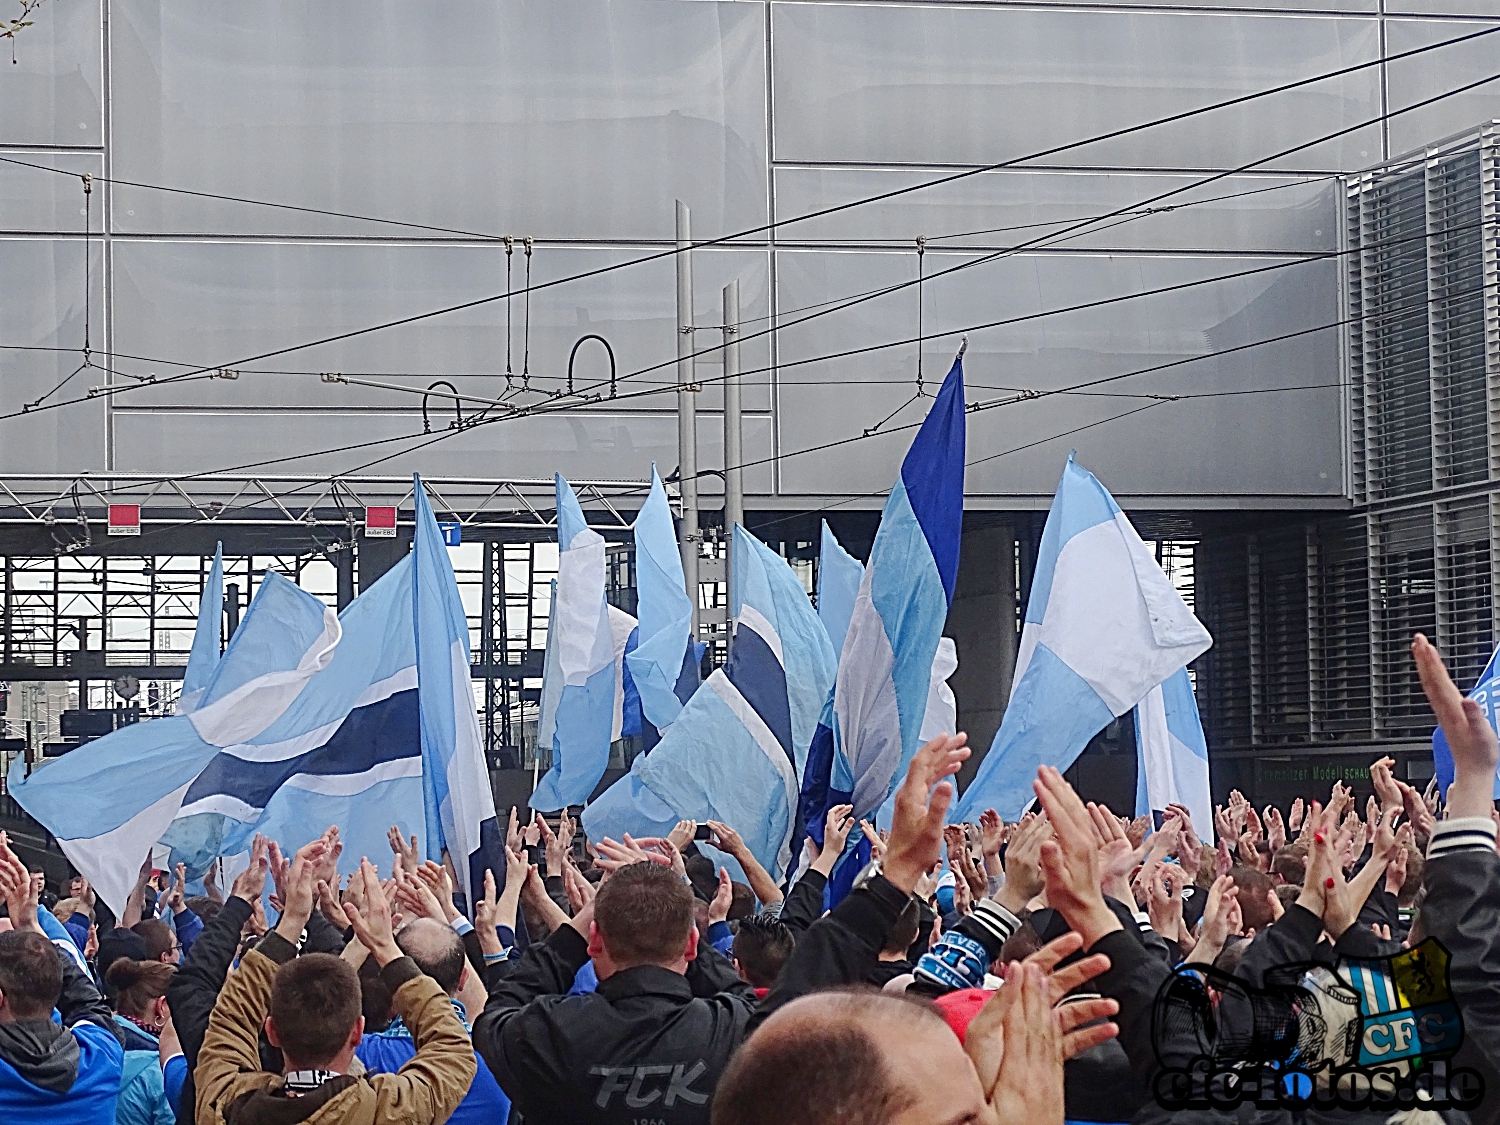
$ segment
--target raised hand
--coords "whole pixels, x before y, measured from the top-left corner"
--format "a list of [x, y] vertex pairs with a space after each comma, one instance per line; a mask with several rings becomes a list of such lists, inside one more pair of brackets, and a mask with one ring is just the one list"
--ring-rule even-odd
[[253, 905], [260, 902], [264, 893], [268, 867], [268, 839], [258, 833], [253, 836], [249, 866], [237, 876], [231, 888], [231, 897], [237, 897]]
[[1174, 803], [1168, 805], [1167, 815], [1174, 817], [1181, 822], [1181, 842], [1184, 848], [1179, 848], [1178, 854], [1180, 860], [1183, 849], [1189, 849], [1196, 853], [1201, 849], [1202, 842], [1193, 825], [1190, 811], [1184, 805]]
[[1083, 935], [1085, 948], [1091, 948], [1106, 934], [1121, 928], [1121, 923], [1105, 903], [1100, 887], [1100, 872], [1098, 852], [1088, 813], [1082, 801], [1054, 767], [1040, 767], [1034, 787], [1053, 827], [1055, 838], [1042, 844], [1041, 859], [1049, 905], [1059, 910], [1072, 929]]
[[823, 852], [831, 851], [836, 855], [843, 852], [850, 834], [854, 826], [854, 821], [852, 816], [853, 806], [845, 804], [829, 807], [825, 819]]
[[393, 862], [413, 873], [420, 864], [416, 835], [411, 835], [409, 843], [398, 826], [393, 825], [388, 829], [387, 838], [393, 854]]
[[282, 914], [275, 931], [294, 945], [298, 943], [315, 905], [315, 875], [317, 867], [327, 849], [327, 842], [322, 836], [301, 847], [287, 867], [282, 884]]
[[1004, 841], [1005, 831], [1005, 823], [996, 810], [987, 808], [981, 815], [979, 823], [981, 834], [981, 851], [985, 859], [999, 855]]
[[714, 833], [708, 842], [712, 846], [728, 854], [737, 858], [748, 851], [741, 835], [733, 828], [722, 822], [710, 820], [708, 824]]
[[325, 882], [332, 888], [337, 889], [340, 879], [338, 865], [344, 846], [340, 839], [338, 825], [331, 825], [322, 836], [327, 848], [315, 868], [314, 878]]
[[597, 843], [598, 854], [597, 864], [604, 870], [606, 879], [620, 868], [637, 863], [656, 863], [662, 866], [671, 866], [671, 861], [661, 852], [644, 848], [628, 834], [624, 834], [623, 841], [618, 842], [606, 837]]
[[886, 848], [886, 842], [870, 821], [861, 819], [859, 826], [864, 837], [870, 846], [872, 858], [877, 860], [882, 859]]
[[1493, 809], [1493, 794], [1500, 744], [1479, 703], [1465, 697], [1453, 682], [1437, 653], [1424, 635], [1417, 633], [1412, 650], [1423, 689], [1448, 742], [1454, 764], [1454, 781], [1446, 797], [1450, 817], [1488, 817]]
[[928, 742], [913, 757], [905, 779], [895, 794], [892, 827], [881, 870], [888, 881], [904, 892], [910, 893], [923, 873], [930, 869], [941, 855], [943, 825], [955, 791], [951, 778], [970, 755], [965, 734], [941, 735]]
[[1238, 925], [1236, 921], [1238, 888], [1227, 874], [1216, 878], [1207, 895], [1203, 918], [1201, 935], [1190, 959], [1194, 964], [1212, 964], [1222, 950], [1230, 935], [1238, 930]]
[[718, 877], [718, 886], [715, 894], [709, 905], [708, 912], [708, 919], [710, 924], [726, 921], [732, 904], [733, 887], [726, 868], [720, 867]]
[[486, 868], [483, 881], [483, 893], [474, 910], [474, 928], [483, 953], [487, 957], [505, 952], [497, 933], [498, 915], [495, 875], [492, 870]]
[[436, 896], [427, 882], [401, 868], [397, 868], [394, 879], [396, 899], [403, 907], [403, 912], [409, 917], [424, 917], [447, 924], [448, 920]]
[[680, 820], [669, 833], [666, 838], [679, 852], [683, 851], [694, 839], [696, 833], [697, 825], [696, 820]]
[[185, 864], [179, 863], [175, 865], [173, 881], [165, 897], [167, 906], [174, 915], [185, 909], [186, 871]]
[[1305, 807], [1303, 798], [1297, 796], [1292, 804], [1287, 824], [1289, 831], [1296, 832], [1300, 830], [1304, 819]]
[[351, 902], [345, 902], [344, 911], [349, 924], [353, 927], [356, 937], [370, 952], [381, 967], [403, 956], [394, 941], [391, 908], [388, 898], [380, 883], [377, 872], [367, 859], [363, 859], [359, 871], [351, 876], [351, 885], [357, 878], [361, 885], [360, 897], [362, 905], [356, 906]]
[[518, 821], [518, 808], [513, 805], [510, 810], [507, 830], [506, 847], [514, 851], [522, 851], [522, 836]]
[[1401, 794], [1392, 773], [1394, 760], [1388, 756], [1383, 756], [1370, 765], [1370, 773], [1374, 789], [1382, 808], [1399, 807], [1403, 804]]
[[0, 840], [0, 895], [5, 899], [13, 928], [19, 931], [42, 932], [37, 919], [39, 891], [29, 871], [4, 840]]
[[1264, 816], [1267, 832], [1267, 842], [1272, 856], [1286, 846], [1287, 832], [1280, 810], [1272, 805], [1267, 805], [1264, 811]]
[[1041, 869], [1041, 849], [1043, 844], [1052, 838], [1052, 826], [1045, 818], [1034, 817], [1021, 823], [1012, 836], [1004, 857], [1005, 882], [994, 898], [997, 903], [1018, 916], [1026, 909], [1028, 903], [1046, 888]]
[[524, 843], [529, 847], [534, 847], [539, 844], [544, 826], [543, 819], [540, 813], [535, 813], [533, 819], [523, 832]]
[[594, 886], [570, 863], [564, 869], [563, 876], [570, 907], [575, 915], [594, 900], [597, 892]]

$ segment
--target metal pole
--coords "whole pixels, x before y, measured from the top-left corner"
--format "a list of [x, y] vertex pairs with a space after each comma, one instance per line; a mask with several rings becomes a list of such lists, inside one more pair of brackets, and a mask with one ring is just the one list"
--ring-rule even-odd
[[[740, 315], [738, 279], [725, 286], [723, 291], [724, 437], [724, 530], [727, 541], [726, 546], [725, 575], [728, 580], [730, 615], [733, 611], [733, 535], [735, 526], [744, 523], [742, 466], [743, 462], [740, 363], [740, 345], [738, 341], [738, 324]], [[734, 624], [732, 618], [727, 624], [727, 641], [732, 647]]]
[[696, 640], [698, 633], [699, 572], [698, 559], [700, 542], [698, 507], [696, 423], [696, 382], [694, 378], [693, 302], [690, 220], [689, 208], [679, 199], [676, 204], [676, 287], [678, 324], [677, 345], [679, 468], [682, 515], [681, 528], [681, 551], [686, 589], [692, 604], [691, 635]]
[[739, 319], [739, 287], [737, 279], [723, 289], [724, 384], [725, 531], [731, 538], [734, 525], [743, 523], [742, 441], [740, 359], [737, 327]]

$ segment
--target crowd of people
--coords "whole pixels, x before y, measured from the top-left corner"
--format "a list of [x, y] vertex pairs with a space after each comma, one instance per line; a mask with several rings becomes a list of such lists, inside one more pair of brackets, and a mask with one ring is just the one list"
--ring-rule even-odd
[[[1256, 810], [1236, 792], [1214, 815], [1212, 847], [1179, 805], [1155, 822], [1082, 801], [1055, 768], [1038, 771], [1035, 810], [1012, 825], [987, 811], [977, 825], [947, 825], [954, 776], [970, 753], [963, 735], [936, 737], [914, 756], [884, 833], [837, 805], [788, 886], [777, 885], [731, 826], [710, 821], [706, 843], [739, 863], [742, 883], [698, 849], [699, 825], [684, 820], [666, 838], [584, 841], [573, 819], [509, 821], [505, 871], [486, 873], [483, 895], [469, 905], [450, 863], [422, 859], [416, 841], [393, 828], [383, 871], [367, 857], [344, 879], [336, 827], [289, 855], [259, 836], [230, 888], [189, 897], [185, 871], [156, 875], [148, 860], [120, 918], [79, 878], [59, 901], [0, 838], [0, 1123], [171, 1125], [570, 1123], [763, 1125], [1171, 1122], [1500, 1121], [1500, 864], [1496, 849], [1496, 736], [1479, 707], [1462, 696], [1421, 636], [1412, 645], [1418, 673], [1453, 753], [1456, 777], [1443, 802], [1393, 776], [1389, 758], [1371, 765], [1374, 792], [1361, 809], [1341, 784], [1327, 798]], [[1225, 1099], [1224, 1073], [1268, 1058], [1259, 995], [1288, 965], [1310, 973], [1348, 958], [1369, 966], [1431, 939], [1440, 943], [1464, 1038], [1453, 1059], [1494, 1094], [1454, 1081], [1456, 1104], [1330, 1098], [1343, 1076], [1317, 1073], [1300, 1098]], [[853, 831], [866, 835], [874, 860], [828, 910], [828, 880]], [[1291, 1013], [1305, 1037], [1311, 1013]]]

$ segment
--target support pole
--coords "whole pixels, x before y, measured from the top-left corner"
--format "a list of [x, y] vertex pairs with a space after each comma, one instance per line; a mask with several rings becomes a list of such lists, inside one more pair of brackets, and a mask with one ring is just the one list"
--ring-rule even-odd
[[739, 285], [736, 279], [723, 289], [724, 439], [724, 530], [726, 541], [725, 571], [730, 592], [728, 632], [729, 644], [733, 645], [733, 530], [744, 522], [742, 466], [743, 458], [742, 401], [740, 371], [740, 345], [738, 341], [738, 325], [740, 317]]
[[686, 590], [692, 605], [691, 634], [695, 641], [698, 635], [699, 572], [698, 561], [700, 542], [697, 475], [696, 406], [697, 385], [694, 378], [693, 301], [690, 219], [689, 208], [679, 199], [676, 204], [676, 288], [678, 324], [677, 355], [679, 466], [681, 506], [681, 552]]

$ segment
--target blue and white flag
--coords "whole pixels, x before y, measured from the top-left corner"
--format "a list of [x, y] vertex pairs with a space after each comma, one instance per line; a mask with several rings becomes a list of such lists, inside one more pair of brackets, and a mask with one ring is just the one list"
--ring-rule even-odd
[[222, 543], [216, 545], [215, 555], [203, 589], [193, 640], [175, 713], [179, 715], [189, 714], [200, 704], [220, 660], [220, 640], [222, 627], [224, 590]]
[[865, 569], [860, 562], [845, 551], [824, 519], [821, 525], [821, 542], [817, 586], [817, 610], [836, 652], [841, 652], [847, 634]]
[[[721, 820], [739, 831], [757, 860], [778, 880], [790, 862], [800, 778], [809, 745], [836, 672], [836, 656], [797, 576], [781, 557], [738, 526], [733, 531], [731, 604], [736, 617], [730, 660], [709, 676], [650, 755], [637, 756], [629, 772], [583, 811], [583, 825], [590, 838], [667, 834], [679, 819]], [[712, 857], [738, 877], [741, 871], [729, 856]]]
[[248, 769], [280, 770], [293, 765], [294, 755], [280, 751], [281, 734], [307, 683], [331, 667], [341, 634], [340, 622], [322, 603], [273, 571], [267, 573], [194, 713], [131, 724], [39, 768], [28, 779], [19, 758], [9, 776], [9, 792], [54, 835], [74, 866], [85, 875], [115, 912], [122, 915], [142, 861], [172, 825], [201, 776], [221, 757], [240, 755]]
[[869, 816], [883, 804], [918, 749], [931, 686], [933, 665], [957, 578], [964, 493], [965, 411], [961, 357], [955, 361], [903, 462], [901, 472], [885, 505], [842, 648], [833, 707], [840, 747], [852, 776], [852, 802], [857, 816]]
[[416, 517], [412, 556], [415, 653], [420, 709], [420, 734], [427, 856], [435, 858], [446, 849], [460, 878], [467, 875], [469, 904], [482, 898], [485, 868], [494, 871], [498, 891], [504, 884], [506, 865], [480, 729], [471, 676], [468, 623], [446, 545], [419, 477], [414, 479]]
[[639, 642], [625, 659], [646, 719], [662, 733], [674, 722], [684, 703], [698, 687], [701, 650], [692, 637], [692, 604], [686, 591], [682, 559], [667, 495], [653, 462], [651, 489], [634, 525]]
[[599, 782], [608, 764], [611, 744], [622, 732], [623, 673], [624, 649], [637, 622], [606, 602], [605, 540], [588, 526], [574, 491], [559, 473], [555, 478], [560, 557], [552, 604], [537, 745], [552, 748], [552, 764], [530, 797], [531, 808], [547, 813], [586, 802]]
[[984, 809], [993, 807], [1008, 820], [1016, 820], [1033, 798], [1032, 782], [1043, 763], [1065, 770], [1099, 731], [1141, 701], [1150, 691], [1210, 647], [1213, 639], [1193, 614], [1107, 490], [1070, 455], [1043, 532], [1008, 706], [991, 747], [952, 815], [954, 821], [974, 820]]
[[1214, 845], [1208, 751], [1191, 681], [1185, 666], [1155, 688], [1135, 707], [1134, 720], [1138, 753], [1136, 816], [1152, 815], [1153, 827], [1160, 827], [1166, 807], [1175, 803], [1188, 808], [1195, 830], [1204, 842]]
[[[1478, 703], [1491, 726], [1500, 729], [1500, 720], [1497, 716], [1497, 698], [1500, 694], [1500, 648], [1496, 649], [1468, 696]], [[1432, 738], [1434, 764], [1439, 796], [1445, 799], [1448, 789], [1452, 785], [1455, 774], [1454, 761], [1444, 733], [1440, 727], [1435, 729]], [[1500, 772], [1498, 772], [1493, 796], [1500, 800]]]

